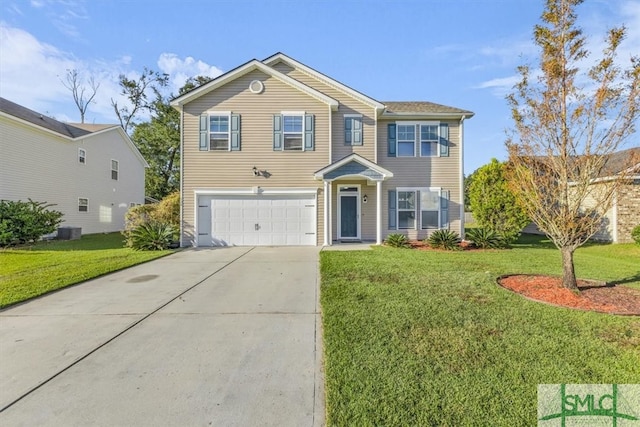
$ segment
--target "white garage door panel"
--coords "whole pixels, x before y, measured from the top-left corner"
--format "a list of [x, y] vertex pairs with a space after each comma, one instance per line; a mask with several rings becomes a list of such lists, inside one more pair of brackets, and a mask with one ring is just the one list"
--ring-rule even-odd
[[315, 194], [298, 195], [216, 196], [199, 196], [198, 246], [236, 245], [245, 246], [261, 245], [265, 246], [290, 245], [316, 245], [316, 207]]

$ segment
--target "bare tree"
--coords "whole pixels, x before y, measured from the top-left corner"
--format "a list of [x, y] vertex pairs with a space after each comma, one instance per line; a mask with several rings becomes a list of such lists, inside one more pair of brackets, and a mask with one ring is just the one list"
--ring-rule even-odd
[[85, 123], [85, 116], [89, 105], [95, 97], [100, 84], [96, 82], [92, 75], [88, 81], [89, 88], [85, 85], [77, 69], [68, 69], [64, 80], [61, 79], [62, 84], [69, 90], [71, 91], [74, 101], [80, 113], [81, 123]]
[[154, 99], [150, 101], [148, 96], [157, 94], [160, 88], [165, 87], [168, 83], [168, 75], [159, 73], [145, 67], [143, 72], [137, 80], [127, 78], [126, 76], [121, 74], [119, 77], [119, 83], [121, 87], [121, 95], [126, 97], [130, 105], [120, 105], [112, 98], [111, 103], [115, 113], [125, 131], [129, 133], [134, 124], [138, 114], [144, 110], [152, 110]]
[[510, 161], [509, 180], [528, 215], [551, 240], [561, 252], [563, 268], [563, 287], [577, 290], [573, 258], [574, 252], [598, 231], [605, 213], [611, 207], [613, 195], [626, 182], [624, 172], [611, 179], [603, 179], [607, 174], [607, 162], [635, 130], [634, 125], [638, 118], [640, 102], [640, 57], [631, 57], [630, 66], [623, 70], [617, 63], [617, 51], [626, 34], [625, 26], [608, 30], [602, 57], [589, 68], [584, 66], [589, 53], [585, 47], [586, 40], [576, 22], [575, 9], [583, 0], [547, 0], [542, 17], [543, 24], [534, 26], [534, 39], [541, 51], [539, 76], [534, 75], [528, 66], [518, 67], [521, 79], [508, 99], [516, 127], [507, 140]]

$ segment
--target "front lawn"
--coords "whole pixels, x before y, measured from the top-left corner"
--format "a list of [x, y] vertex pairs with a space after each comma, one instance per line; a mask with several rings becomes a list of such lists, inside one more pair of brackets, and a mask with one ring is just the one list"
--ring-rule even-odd
[[119, 233], [84, 235], [80, 240], [66, 241], [43, 241], [29, 247], [0, 250], [0, 308], [61, 288], [156, 258], [172, 252], [173, 251], [137, 251], [123, 247], [123, 236]]
[[[561, 274], [560, 253], [537, 237], [524, 239], [514, 249], [498, 251], [433, 252], [381, 247], [370, 251], [321, 251], [321, 301], [323, 311], [328, 425], [388, 426], [469, 426], [536, 426], [537, 385], [548, 383], [640, 383], [640, 319], [558, 308], [530, 301], [497, 286], [496, 279], [499, 275], [513, 273]], [[591, 245], [576, 252], [577, 277], [604, 280], [640, 289], [640, 248], [636, 245]]]

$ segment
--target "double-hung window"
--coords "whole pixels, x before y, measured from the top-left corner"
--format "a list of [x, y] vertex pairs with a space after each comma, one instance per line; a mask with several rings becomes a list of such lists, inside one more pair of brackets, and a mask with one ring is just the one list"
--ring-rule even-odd
[[81, 212], [88, 212], [88, 206], [89, 202], [87, 198], [78, 198], [78, 211]]
[[398, 191], [397, 193], [398, 201], [397, 199], [398, 213], [398, 229], [415, 229], [416, 195], [416, 191], [411, 191]]
[[410, 121], [390, 123], [387, 125], [388, 151], [388, 157], [449, 157], [449, 149], [450, 145], [449, 136], [449, 128], [448, 123], [429, 121], [411, 122]]
[[345, 145], [359, 146], [363, 144], [362, 119], [362, 115], [349, 114], [344, 116], [344, 127]]
[[86, 151], [87, 150], [80, 148], [78, 150], [78, 162], [82, 164], [86, 164]]
[[289, 115], [283, 114], [282, 118], [283, 122], [283, 149], [293, 151], [303, 151], [303, 136], [304, 138], [303, 129], [304, 115]]
[[400, 157], [411, 157], [415, 156], [415, 150], [416, 128], [415, 124], [397, 124], [397, 155]]
[[229, 151], [230, 147], [230, 136], [229, 132], [230, 128], [229, 124], [230, 120], [229, 115], [217, 115], [213, 114], [209, 116], [209, 151]]
[[116, 160], [111, 160], [111, 176], [112, 180], [118, 180], [119, 168], [119, 162]]
[[440, 199], [441, 197], [439, 189], [425, 189], [420, 189], [420, 210], [421, 212], [420, 219], [421, 217], [420, 228], [423, 229], [439, 228], [440, 224], [440, 220], [439, 216], [440, 210]]
[[420, 124], [420, 155], [424, 157], [429, 157], [438, 156], [438, 145], [439, 139], [438, 130], [439, 126], [436, 124]]

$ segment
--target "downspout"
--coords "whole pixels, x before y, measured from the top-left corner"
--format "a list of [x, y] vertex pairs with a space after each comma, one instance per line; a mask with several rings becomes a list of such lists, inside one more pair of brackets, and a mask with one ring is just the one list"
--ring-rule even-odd
[[460, 138], [459, 158], [460, 176], [460, 208], [461, 238], [464, 239], [465, 237], [465, 222], [464, 189], [464, 159], [463, 161], [464, 153], [464, 121], [467, 116], [463, 115], [461, 116], [459, 128]]
[[183, 223], [184, 203], [184, 135], [184, 108], [185, 107], [181, 106], [180, 113], [180, 227], [180, 247], [184, 247], [184, 227]]

